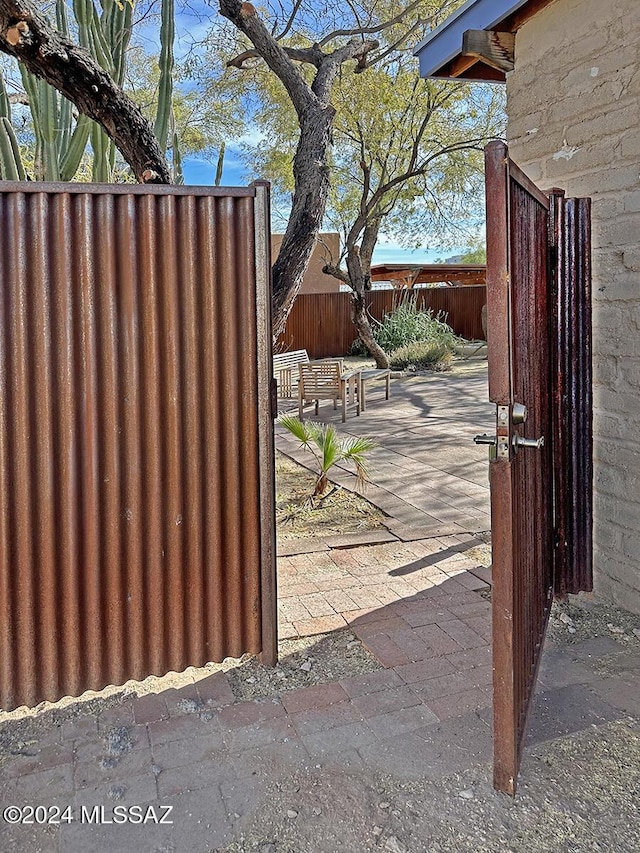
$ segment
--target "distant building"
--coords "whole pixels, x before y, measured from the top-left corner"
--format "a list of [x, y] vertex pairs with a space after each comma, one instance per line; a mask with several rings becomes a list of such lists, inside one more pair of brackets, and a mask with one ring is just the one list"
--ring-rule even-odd
[[[326, 274], [322, 271], [325, 264], [330, 263], [337, 263], [340, 255], [340, 234], [332, 233], [319, 233], [303, 282], [300, 293], [306, 294], [311, 293], [331, 293], [340, 291], [340, 283], [338, 279]], [[277, 257], [284, 234], [271, 234], [271, 250], [273, 261]]]

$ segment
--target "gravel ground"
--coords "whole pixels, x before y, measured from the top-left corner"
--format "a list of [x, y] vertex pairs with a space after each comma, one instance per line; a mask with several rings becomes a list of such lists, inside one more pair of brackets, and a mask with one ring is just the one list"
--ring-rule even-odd
[[[640, 720], [627, 718], [538, 744], [525, 750], [517, 797], [513, 799], [492, 790], [490, 765], [479, 765], [462, 774], [451, 775], [436, 781], [403, 781], [392, 776], [360, 770], [356, 761], [342, 771], [317, 765], [303, 770], [282, 784], [273, 784], [242, 838], [217, 853], [370, 853], [378, 850], [393, 853], [638, 853], [640, 849]], [[610, 605], [592, 601], [588, 596], [573, 596], [568, 601], [555, 603], [549, 623], [548, 641], [565, 647], [592, 637], [608, 636], [631, 651], [640, 641], [640, 617]], [[611, 675], [609, 656], [604, 655], [595, 666], [603, 677]]]
[[279, 643], [280, 659], [275, 668], [264, 666], [255, 658], [249, 658], [243, 664], [228, 671], [227, 676], [236, 700], [242, 701], [273, 696], [287, 690], [297, 689], [321, 683], [329, 683], [342, 679], [383, 669], [376, 659], [365, 649], [360, 641], [348, 629], [327, 634], [283, 641]]
[[21, 708], [11, 712], [0, 712], [0, 766], [14, 755], [64, 723], [83, 717], [97, 715], [135, 695], [143, 695], [183, 686], [207, 677], [216, 671], [225, 671], [236, 700], [241, 701], [274, 696], [285, 691], [333, 681], [375, 671], [382, 668], [378, 662], [363, 646], [349, 629], [328, 634], [281, 641], [279, 645], [280, 662], [273, 668], [262, 665], [256, 657], [246, 655], [239, 659], [227, 658], [222, 664], [212, 664], [199, 668], [190, 667], [182, 673], [170, 673], [162, 677], [152, 676], [142, 682], [129, 682], [120, 688], [110, 687], [100, 692], [90, 692], [78, 699], [66, 698], [56, 703], [45, 702], [33, 709]]
[[565, 601], [554, 603], [547, 633], [547, 638], [552, 641], [560, 641], [564, 644], [573, 644], [592, 637], [609, 636], [626, 646], [637, 644], [640, 640], [640, 616], [620, 609], [611, 604], [595, 602], [589, 596], [571, 596]]
[[400, 782], [391, 776], [325, 771], [319, 768], [298, 774], [282, 785], [274, 785], [249, 830], [238, 842], [219, 849], [218, 853], [363, 853], [376, 850], [394, 853], [636, 853], [640, 848], [640, 817], [637, 794], [640, 787], [640, 722], [630, 719], [541, 744], [527, 751], [518, 794], [514, 800], [493, 790], [487, 766], [432, 782]]

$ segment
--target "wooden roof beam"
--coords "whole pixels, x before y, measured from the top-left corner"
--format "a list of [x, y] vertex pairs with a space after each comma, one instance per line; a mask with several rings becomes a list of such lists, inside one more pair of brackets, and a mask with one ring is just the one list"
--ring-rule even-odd
[[471, 57], [494, 69], [506, 73], [514, 70], [515, 35], [512, 33], [487, 30], [468, 30], [463, 33], [462, 49], [461, 55], [465, 57]]

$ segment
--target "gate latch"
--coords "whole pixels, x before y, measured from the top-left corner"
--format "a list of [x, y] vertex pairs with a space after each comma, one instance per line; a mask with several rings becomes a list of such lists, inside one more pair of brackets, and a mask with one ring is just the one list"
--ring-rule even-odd
[[[488, 445], [492, 448], [490, 452], [490, 458], [509, 459], [509, 443], [508, 428], [510, 413], [508, 406], [497, 406], [497, 426], [496, 435], [481, 434], [474, 437], [474, 443]], [[512, 451], [516, 452], [521, 448], [530, 448], [539, 449], [544, 447], [545, 442], [544, 435], [536, 439], [523, 437], [514, 432], [511, 438]], [[527, 410], [523, 404], [515, 403], [512, 408], [511, 415], [511, 420], [514, 425], [524, 424], [527, 419]]]
[[474, 443], [481, 445], [490, 445], [489, 457], [491, 461], [497, 457], [508, 457], [508, 438], [502, 435], [498, 437], [486, 434], [474, 436]]
[[538, 449], [544, 447], [545, 441], [544, 435], [537, 439], [529, 438], [525, 438], [516, 434], [514, 434], [512, 439], [513, 445], [516, 450], [521, 447], [524, 447]]
[[485, 434], [481, 435], [474, 436], [474, 442], [477, 444], [482, 444], [489, 445], [489, 462], [493, 461], [496, 457], [496, 441], [495, 436], [492, 436]]
[[481, 435], [476, 435], [473, 440], [475, 444], [481, 445], [485, 445], [496, 446], [496, 437], [486, 434]]

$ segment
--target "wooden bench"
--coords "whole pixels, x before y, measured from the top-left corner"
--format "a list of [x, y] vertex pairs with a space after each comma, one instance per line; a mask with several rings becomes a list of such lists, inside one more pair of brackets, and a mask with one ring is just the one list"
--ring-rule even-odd
[[360, 408], [363, 413], [366, 409], [365, 383], [368, 381], [373, 381], [381, 379], [386, 379], [386, 394], [385, 399], [388, 400], [390, 395], [390, 379], [391, 373], [390, 369], [363, 369], [360, 374], [360, 393], [361, 397], [360, 402]]
[[318, 362], [298, 365], [299, 376], [298, 389], [299, 418], [303, 420], [303, 409], [305, 402], [315, 402], [315, 413], [318, 414], [320, 400], [325, 399], [333, 400], [335, 410], [339, 399], [342, 404], [342, 421], [345, 422], [348, 402], [356, 406], [356, 414], [360, 415], [360, 370], [342, 371], [342, 363], [339, 359], [334, 361]]
[[274, 376], [277, 380], [278, 394], [278, 398], [294, 398], [294, 389], [297, 384], [298, 376], [297, 366], [301, 364], [305, 364], [309, 363], [309, 358], [306, 350], [297, 350], [274, 355], [273, 360]]

